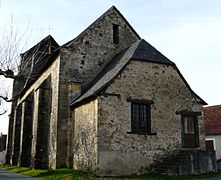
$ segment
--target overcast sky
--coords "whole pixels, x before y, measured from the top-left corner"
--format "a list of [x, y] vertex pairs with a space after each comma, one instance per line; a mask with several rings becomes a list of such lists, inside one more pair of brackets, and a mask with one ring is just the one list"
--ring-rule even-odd
[[[220, 80], [221, 56], [221, 0], [187, 0], [183, 1], [179, 0], [134, 0], [132, 1], [124, 0], [54, 0], [19, 0], [0, 0], [0, 31], [9, 23], [13, 16], [13, 21], [16, 27], [23, 33], [28, 26], [31, 37], [30, 43], [35, 43], [46, 36], [50, 33], [60, 45], [74, 38], [108, 9], [114, 4], [134, 28], [141, 37], [151, 44], [176, 64], [193, 90], [210, 105], [220, 104], [221, 85]], [[0, 117], [0, 132], [7, 133], [8, 119], [6, 115]]]

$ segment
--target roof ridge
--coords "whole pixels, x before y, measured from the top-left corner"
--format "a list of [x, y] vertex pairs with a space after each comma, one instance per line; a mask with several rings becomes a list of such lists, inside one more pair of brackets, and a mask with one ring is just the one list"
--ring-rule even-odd
[[39, 45], [44, 42], [50, 40], [54, 41], [58, 46], [60, 46], [57, 42], [53, 37], [53, 36], [49, 34], [50, 35], [48, 35], [44, 38], [38, 42], [30, 48], [23, 53], [20, 54], [21, 56], [26, 54], [27, 53], [32, 50]]

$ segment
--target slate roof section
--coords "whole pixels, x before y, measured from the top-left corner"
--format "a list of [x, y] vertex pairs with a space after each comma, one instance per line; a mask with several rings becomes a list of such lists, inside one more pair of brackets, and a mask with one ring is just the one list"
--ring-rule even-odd
[[89, 97], [97, 94], [103, 88], [109, 84], [121, 71], [127, 64], [131, 58], [134, 52], [138, 46], [141, 40], [138, 40], [138, 41], [132, 44], [129, 48], [122, 52], [114, 56], [111, 60], [91, 82], [88, 87], [84, 90], [83, 89], [81, 94], [72, 100], [71, 105], [75, 105], [85, 99]]
[[[55, 55], [56, 57], [59, 53], [59, 45], [54, 39], [51, 35], [49, 35], [46, 37], [30, 49], [21, 55], [24, 59], [24, 61], [32, 61], [32, 57], [34, 53], [35, 55], [34, 64], [28, 77], [24, 80], [23, 85], [23, 87], [19, 93], [20, 94], [21, 94], [27, 90], [36, 80], [48, 66], [49, 65], [53, 62]], [[49, 45], [51, 49], [49, 50], [52, 52], [44, 52], [41, 50], [46, 50], [48, 47]]]
[[198, 96], [190, 87], [174, 63], [167, 58], [156, 49], [148, 43], [145, 40], [141, 39], [131, 45], [131, 46], [120, 53], [114, 56], [100, 72], [91, 82], [88, 86], [83, 89], [82, 90], [81, 94], [74, 98], [71, 103], [71, 107], [73, 105], [75, 106], [81, 102], [82, 101], [92, 96], [95, 96], [111, 83], [115, 78], [124, 68], [129, 62], [131, 59], [135, 60], [139, 60], [151, 62], [156, 63], [165, 64], [174, 66], [180, 76], [197, 101], [203, 104], [208, 104]]
[[141, 39], [139, 35], [138, 34], [129, 23], [125, 18], [115, 6], [113, 6], [109, 9], [95, 21], [90, 25], [81, 33], [78, 36], [72, 40], [62, 45], [61, 47], [68, 47], [70, 46], [75, 42], [79, 40], [83, 37], [84, 37], [85, 33], [89, 30], [87, 29], [93, 28], [94, 25], [98, 22], [102, 20], [105, 16], [113, 11], [116, 11], [126, 23], [128, 26], [132, 31], [138, 38], [139, 39]]
[[132, 57], [132, 59], [139, 60], [141, 60], [153, 62], [157, 63], [166, 64], [174, 65], [174, 63], [167, 58], [151, 45], [149, 43], [142, 39], [134, 53]]
[[38, 48], [44, 45], [48, 42], [50, 41], [53, 45], [60, 46], [58, 44], [50, 34], [44, 38], [32, 47], [23, 53], [21, 53], [21, 56], [25, 56], [29, 53], [32, 52], [37, 49], [38, 46]]
[[208, 106], [203, 108], [203, 112], [205, 123], [205, 131], [206, 135], [217, 135], [221, 134], [221, 105], [217, 105], [213, 106]]

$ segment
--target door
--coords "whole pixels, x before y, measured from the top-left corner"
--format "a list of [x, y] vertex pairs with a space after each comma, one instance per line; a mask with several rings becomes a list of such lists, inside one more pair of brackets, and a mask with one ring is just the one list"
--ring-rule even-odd
[[214, 141], [212, 140], [206, 140], [206, 150], [210, 151], [214, 151]]
[[183, 115], [181, 119], [182, 123], [182, 144], [184, 148], [194, 148], [199, 147], [199, 140], [198, 127], [198, 123], [197, 116], [189, 115]]

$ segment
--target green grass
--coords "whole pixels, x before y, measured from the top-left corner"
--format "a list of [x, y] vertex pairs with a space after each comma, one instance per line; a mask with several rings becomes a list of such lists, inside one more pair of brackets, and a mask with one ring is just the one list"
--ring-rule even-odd
[[41, 177], [44, 179], [50, 180], [50, 179], [54, 180], [55, 179], [63, 179], [67, 180], [72, 179], [81, 180], [88, 179], [87, 174], [84, 172], [79, 170], [75, 170], [64, 168], [56, 170], [51, 170], [33, 169], [24, 167], [10, 166], [0, 166], [0, 168], [4, 168], [2, 169], [8, 170], [12, 172], [19, 173], [25, 175], [36, 177]]
[[86, 179], [93, 180], [143, 180], [192, 180], [198, 178], [204, 178], [217, 176], [221, 176], [221, 173], [210, 173], [198, 175], [194, 175], [176, 176], [169, 176], [157, 174], [148, 174], [140, 176], [131, 176], [113, 177], [115, 178], [107, 177], [96, 177], [89, 174], [80, 170], [74, 170], [65, 168], [54, 170], [44, 170], [27, 168], [23, 167], [9, 166], [0, 166], [0, 168], [2, 168], [9, 171], [26, 175], [36, 177], [40, 177], [46, 180], [74, 180], [88, 180]]

